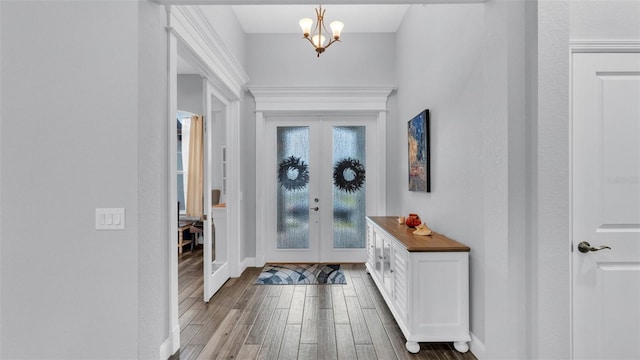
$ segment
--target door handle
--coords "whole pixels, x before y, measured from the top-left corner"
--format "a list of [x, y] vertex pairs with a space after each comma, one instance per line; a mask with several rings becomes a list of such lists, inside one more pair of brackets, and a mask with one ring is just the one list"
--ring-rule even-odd
[[319, 206], [318, 208], [317, 206], [309, 209], [316, 211], [316, 213], [319, 209]]
[[581, 253], [585, 253], [599, 251], [605, 249], [612, 249], [608, 246], [592, 247], [588, 242], [584, 241], [578, 244], [578, 249]]

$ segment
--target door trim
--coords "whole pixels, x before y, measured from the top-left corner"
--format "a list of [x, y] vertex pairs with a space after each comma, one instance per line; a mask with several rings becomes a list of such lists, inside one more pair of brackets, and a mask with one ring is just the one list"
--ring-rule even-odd
[[[187, 58], [219, 93], [220, 97], [229, 103], [227, 107], [229, 124], [225, 137], [227, 144], [228, 163], [232, 165], [228, 170], [229, 182], [234, 185], [227, 190], [228, 213], [227, 218], [230, 236], [240, 239], [239, 219], [242, 210], [239, 203], [240, 195], [238, 180], [240, 176], [239, 153], [239, 144], [240, 100], [243, 86], [248, 82], [248, 76], [240, 64], [233, 56], [220, 37], [207, 21], [204, 12], [197, 7], [168, 6], [166, 22], [167, 42], [168, 90], [167, 97], [168, 159], [168, 210], [169, 217], [167, 246], [169, 257], [169, 281], [168, 285], [169, 311], [168, 315], [169, 335], [160, 347], [161, 357], [166, 358], [180, 349], [180, 334], [178, 292], [178, 265], [176, 239], [178, 217], [175, 210], [177, 199], [177, 188], [175, 176], [176, 160], [173, 154], [176, 146], [176, 137], [175, 114], [177, 110], [177, 57], [178, 51]], [[240, 276], [240, 240], [234, 250], [237, 258], [228, 259], [235, 262], [230, 269], [231, 276]]]
[[[256, 134], [264, 134], [266, 130], [266, 117], [274, 115], [297, 115], [301, 116], [322, 115], [376, 115], [378, 129], [377, 148], [379, 163], [377, 174], [373, 174], [380, 180], [375, 191], [378, 196], [375, 215], [386, 215], [386, 130], [387, 100], [394, 88], [390, 86], [372, 87], [252, 87], [248, 89], [254, 97], [256, 105]], [[258, 181], [256, 185], [256, 228], [257, 234], [266, 233], [266, 214], [268, 210], [265, 203], [266, 183]], [[270, 175], [265, 165], [267, 164], [266, 153], [267, 140], [262, 136], [256, 136], [256, 178], [260, 179]], [[258, 236], [256, 240], [256, 266], [262, 266], [266, 263], [265, 252], [266, 248], [265, 237]]]
[[571, 40], [570, 45], [571, 53], [608, 53], [631, 52], [640, 52], [640, 41], [630, 40]]
[[569, 295], [569, 312], [570, 322], [569, 347], [570, 359], [574, 359], [574, 331], [573, 326], [574, 322], [573, 313], [574, 295], [573, 291], [574, 287], [574, 279], [573, 248], [574, 239], [573, 228], [573, 221], [574, 217], [573, 208], [573, 156], [573, 110], [573, 99], [574, 93], [572, 85], [573, 84], [574, 66], [573, 55], [579, 53], [640, 53], [640, 41], [630, 40], [570, 40], [569, 45], [570, 58], [569, 65], [569, 141], [568, 147], [569, 151], [569, 234], [568, 242], [571, 250], [569, 254], [570, 284]]

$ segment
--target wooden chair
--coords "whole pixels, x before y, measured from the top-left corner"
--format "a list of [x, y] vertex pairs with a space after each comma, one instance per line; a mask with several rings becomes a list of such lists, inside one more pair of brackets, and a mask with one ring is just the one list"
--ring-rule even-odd
[[[191, 249], [192, 251], [195, 243], [196, 245], [198, 237], [203, 236], [203, 225], [202, 221], [198, 221], [188, 229], [192, 238]], [[219, 204], [221, 192], [219, 189], [213, 189], [212, 191], [211, 206]], [[212, 221], [212, 241], [216, 242], [215, 241], [215, 228]]]

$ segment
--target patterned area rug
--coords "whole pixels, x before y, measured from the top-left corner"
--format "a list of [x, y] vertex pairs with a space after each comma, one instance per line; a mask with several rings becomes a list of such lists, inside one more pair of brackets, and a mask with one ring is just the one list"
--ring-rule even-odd
[[266, 264], [256, 281], [256, 284], [271, 285], [284, 285], [288, 284], [292, 285], [303, 284], [346, 284], [346, 280], [343, 272], [339, 264]]

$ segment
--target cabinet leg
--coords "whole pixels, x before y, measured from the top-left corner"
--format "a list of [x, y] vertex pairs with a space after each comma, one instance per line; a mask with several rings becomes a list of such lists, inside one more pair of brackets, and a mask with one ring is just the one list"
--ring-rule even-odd
[[409, 352], [414, 354], [419, 352], [420, 350], [420, 346], [418, 342], [408, 341], [407, 341], [405, 345], [406, 348]]
[[455, 342], [453, 343], [454, 347], [458, 352], [463, 353], [467, 352], [469, 349], [467, 342]]

